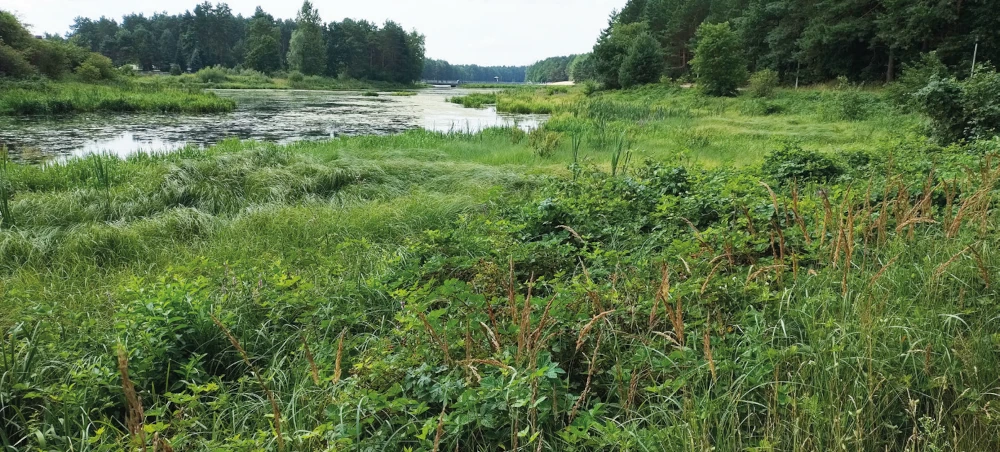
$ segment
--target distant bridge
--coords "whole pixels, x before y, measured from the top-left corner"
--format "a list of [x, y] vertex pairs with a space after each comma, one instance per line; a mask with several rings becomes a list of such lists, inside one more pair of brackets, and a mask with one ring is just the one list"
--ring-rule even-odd
[[460, 80], [451, 81], [435, 80], [422, 80], [422, 83], [433, 86], [444, 86], [457, 87], [463, 83], [467, 83]]

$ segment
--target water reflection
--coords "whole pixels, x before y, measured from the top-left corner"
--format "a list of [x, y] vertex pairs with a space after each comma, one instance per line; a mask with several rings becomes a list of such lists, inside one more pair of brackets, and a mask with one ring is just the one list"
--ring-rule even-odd
[[13, 159], [33, 161], [103, 152], [124, 156], [137, 152], [167, 152], [187, 145], [206, 146], [231, 137], [286, 143], [296, 141], [371, 134], [393, 134], [420, 127], [437, 131], [476, 131], [491, 126], [519, 124], [523, 128], [536, 127], [545, 116], [498, 114], [493, 108], [469, 109], [446, 102], [446, 98], [469, 93], [473, 90], [445, 89], [422, 89], [416, 96], [394, 96], [384, 92], [378, 97], [366, 97], [359, 93], [277, 90], [218, 90], [219, 96], [235, 98], [239, 107], [233, 113], [210, 115], [143, 114], [86, 114], [56, 117], [32, 117], [0, 118], [0, 143], [9, 146]]

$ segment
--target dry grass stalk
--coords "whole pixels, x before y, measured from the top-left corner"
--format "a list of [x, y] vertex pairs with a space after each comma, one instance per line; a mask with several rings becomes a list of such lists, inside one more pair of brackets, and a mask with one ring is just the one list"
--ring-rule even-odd
[[706, 327], [703, 337], [703, 346], [705, 357], [708, 363], [711, 374], [712, 375], [713, 383], [717, 382], [717, 377], [715, 365], [712, 353], [710, 336], [710, 332], [708, 327]]
[[347, 330], [346, 326], [339, 335], [338, 342], [338, 346], [337, 353], [335, 361], [335, 366], [334, 373], [332, 381], [335, 385], [340, 380], [341, 376], [341, 367], [344, 341]]
[[775, 265], [767, 266], [759, 268], [758, 270], [749, 275], [745, 282], [747, 284], [761, 275], [769, 271], [775, 271], [776, 275], [780, 269], [784, 268], [786, 266], [783, 264], [777, 264]]
[[804, 240], [807, 245], [811, 245], [811, 238], [802, 215], [800, 214], [799, 207], [799, 196], [796, 181], [792, 187], [792, 209], [795, 220], [799, 227], [803, 235]]
[[306, 359], [310, 366], [310, 373], [315, 385], [319, 385], [320, 381], [319, 372], [312, 353], [308, 345], [308, 342], [304, 333], [301, 337], [303, 344]]
[[484, 323], [480, 321], [480, 324], [483, 329], [493, 348], [494, 352], [500, 352], [500, 344], [498, 340], [496, 335], [492, 329]]
[[707, 289], [708, 285], [720, 266], [724, 263], [719, 261], [712, 269], [707, 276], [700, 290], [700, 294], [704, 294]]
[[118, 368], [122, 378], [122, 387], [127, 403], [128, 409], [126, 419], [126, 425], [133, 443], [138, 443], [143, 452], [147, 450], [144, 426], [145, 415], [141, 400], [136, 391], [133, 383], [129, 377], [128, 370], [128, 356], [124, 347], [119, 344], [117, 351]]
[[168, 441], [160, 437], [159, 432], [155, 432], [153, 439], [153, 452], [173, 452], [173, 448]]
[[955, 254], [949, 259], [945, 262], [938, 266], [935, 270], [932, 277], [932, 281], [936, 281], [946, 270], [951, 264], [955, 262], [963, 255], [968, 252], [972, 249], [972, 245], [967, 246], [967, 247]]
[[574, 404], [570, 412], [569, 418], [569, 422], [572, 423], [580, 406], [584, 403], [589, 394], [591, 386], [592, 377], [596, 369], [597, 356], [602, 336], [602, 332], [599, 331], [596, 339], [596, 343], [594, 349], [588, 368], [587, 376], [584, 389], [579, 398]]
[[251, 361], [247, 353], [238, 340], [228, 328], [212, 313], [211, 317], [213, 321], [230, 341], [233, 346], [238, 351], [247, 367], [250, 368], [269, 401], [272, 407], [275, 429], [279, 451], [283, 452], [285, 448], [284, 440], [281, 429], [281, 411], [275, 396], [273, 392], [266, 383], [260, 371]]
[[442, 351], [445, 363], [451, 363], [451, 358], [447, 342], [440, 337], [429, 322], [426, 316], [423, 312], [418, 312], [418, 316], [422, 321], [426, 329], [431, 336], [433, 341], [437, 344]]
[[611, 313], [615, 312], [615, 310], [610, 310], [601, 313], [593, 317], [584, 327], [580, 332], [576, 344], [576, 351], [579, 351], [583, 344], [587, 335], [596, 323]]
[[440, 414], [436, 430], [436, 433], [433, 445], [433, 452], [438, 452], [439, 450], [441, 440], [443, 436], [443, 431], [444, 419], [446, 411], [446, 405], [444, 405]]
[[869, 281], [868, 286], [871, 287], [881, 278], [888, 269], [891, 266], [898, 260], [902, 253], [895, 256], [888, 261]]

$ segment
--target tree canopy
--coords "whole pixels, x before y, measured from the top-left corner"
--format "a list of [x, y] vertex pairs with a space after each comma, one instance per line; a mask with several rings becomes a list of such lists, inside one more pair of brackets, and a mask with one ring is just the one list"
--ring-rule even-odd
[[318, 12], [311, 2], [305, 1], [295, 20], [275, 18], [258, 7], [254, 15], [246, 18], [234, 13], [226, 3], [212, 4], [206, 1], [181, 14], [157, 13], [150, 17], [131, 13], [120, 20], [104, 17], [97, 19], [77, 17], [68, 38], [80, 46], [111, 58], [115, 65], [136, 64], [145, 70], [157, 69], [165, 71], [175, 64], [190, 71], [217, 65], [230, 68], [241, 67], [266, 72], [294, 69], [309, 74], [404, 82], [420, 80], [424, 62], [424, 37], [416, 31], [407, 31], [397, 22], [387, 21], [382, 27], [366, 21], [347, 19], [340, 22], [323, 23]]

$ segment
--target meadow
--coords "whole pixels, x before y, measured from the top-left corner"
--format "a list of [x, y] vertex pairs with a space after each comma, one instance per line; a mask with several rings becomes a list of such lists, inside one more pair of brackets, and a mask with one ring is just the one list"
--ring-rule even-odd
[[995, 201], [1000, 174], [998, 140], [939, 146], [926, 136], [926, 119], [893, 107], [879, 90], [819, 88], [779, 91], [771, 98], [710, 98], [679, 86], [659, 85], [625, 91], [591, 92], [585, 88], [525, 88], [496, 94], [500, 111], [549, 111], [550, 121], [535, 132], [502, 127], [471, 134], [418, 132], [286, 145], [231, 141], [206, 149], [117, 159], [98, 155], [47, 166], [0, 164], [0, 444], [9, 450], [289, 450], [499, 450], [618, 451], [681, 450], [993, 450], [1000, 447], [1000, 328], [996, 284], [1000, 262]]
[[106, 112], [153, 112], [176, 113], [211, 113], [232, 111], [236, 105], [232, 100], [219, 98], [213, 94], [197, 90], [177, 89], [139, 85], [123, 81], [100, 84], [83, 83], [68, 81], [61, 82], [43, 81], [0, 81], [0, 115], [49, 115], [71, 113]]

